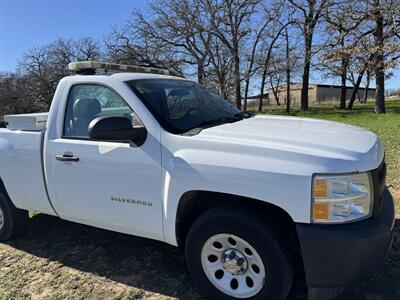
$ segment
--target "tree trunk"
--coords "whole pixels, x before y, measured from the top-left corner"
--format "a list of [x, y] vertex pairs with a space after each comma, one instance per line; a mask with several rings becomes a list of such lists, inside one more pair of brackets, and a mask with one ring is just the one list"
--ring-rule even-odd
[[250, 79], [250, 75], [248, 75], [245, 81], [245, 92], [244, 96], [243, 111], [247, 111], [247, 106], [248, 94]]
[[343, 61], [342, 62], [342, 66], [341, 83], [341, 92], [340, 105], [340, 109], [342, 110], [346, 109], [346, 105], [347, 89], [346, 85], [347, 77], [347, 70], [348, 69], [344, 68]]
[[386, 112], [385, 108], [384, 83], [384, 72], [380, 71], [376, 71], [375, 73], [376, 81], [376, 86], [375, 105], [375, 112], [378, 113], [384, 113]]
[[241, 95], [240, 68], [240, 59], [238, 55], [238, 53], [237, 52], [234, 56], [234, 73], [235, 93], [235, 97], [236, 105], [238, 109], [241, 109], [242, 103], [241, 99]]
[[272, 91], [277, 105], [280, 106], [280, 104], [278, 92], [280, 81], [280, 80], [277, 81], [276, 88], [274, 87], [272, 77], [270, 77], [270, 81], [271, 89]]
[[365, 104], [367, 102], [368, 96], [368, 92], [370, 81], [370, 71], [367, 71], [367, 75], [366, 73], [367, 78], [364, 94], [363, 103]]
[[[342, 53], [341, 66], [341, 92], [340, 105], [340, 109], [342, 110], [346, 109], [347, 87], [346, 89], [347, 73], [347, 68], [348, 62], [347, 64], [347, 59]], [[345, 41], [343, 36], [340, 41], [340, 42], [342, 49], [345, 47]], [[340, 29], [340, 33], [342, 36], [342, 26]]]
[[263, 72], [261, 82], [260, 94], [259, 103], [258, 112], [262, 113], [263, 103], [263, 97], [265, 85], [266, 78], [267, 72], [267, 66], [265, 66]]
[[[347, 66], [348, 64], [347, 59], [346, 57], [342, 57], [341, 66], [342, 71], [341, 74], [341, 92], [340, 105], [340, 109], [342, 110], [346, 109], [347, 88], [346, 86], [347, 76]], [[344, 49], [344, 38], [342, 38], [341, 41], [341, 45]]]
[[305, 34], [305, 51], [304, 64], [302, 80], [301, 102], [301, 110], [304, 111], [308, 111], [309, 107], [308, 106], [309, 83], [310, 69], [311, 64], [312, 44], [312, 37], [311, 28], [308, 28], [306, 33]]
[[259, 41], [261, 37], [261, 34], [267, 25], [269, 23], [267, 22], [258, 33], [255, 41], [252, 48], [251, 56], [246, 76], [245, 85], [244, 106], [243, 110], [247, 112], [247, 108], [248, 94], [250, 81], [253, 70], [253, 66], [255, 62], [255, 58], [257, 46]]
[[353, 105], [357, 96], [358, 91], [365, 71], [364, 69], [359, 75], [355, 84], [353, 88], [353, 90], [347, 109], [352, 111]]
[[291, 75], [290, 72], [291, 71], [287, 72], [287, 76], [286, 81], [287, 81], [286, 90], [286, 112], [289, 113], [290, 113], [291, 103], [291, 85], [290, 80]]
[[197, 63], [198, 75], [197, 73], [198, 77], [198, 81], [200, 84], [204, 84], [205, 76], [205, 72], [204, 61], [198, 61]]
[[228, 94], [227, 96], [226, 83], [226, 75], [222, 72], [218, 70], [216, 70], [217, 75], [218, 79], [219, 91], [220, 96], [224, 99], [227, 100]]
[[308, 111], [308, 102], [309, 82], [310, 63], [306, 62], [304, 68], [304, 70], [302, 80], [301, 102], [301, 110], [304, 111]]
[[268, 65], [269, 63], [273, 47], [275, 43], [278, 39], [281, 34], [282, 30], [284, 30], [286, 27], [287, 29], [286, 24], [285, 26], [281, 28], [275, 36], [268, 48], [268, 49], [265, 61], [264, 62], [264, 68], [262, 76], [261, 84], [260, 93], [259, 105], [258, 112], [262, 112], [262, 111], [263, 101], [262, 103], [264, 91]]
[[280, 106], [280, 102], [279, 97], [277, 91], [277, 89], [276, 91], [273, 87], [271, 90], [273, 91], [274, 97], [277, 105]]
[[289, 113], [290, 113], [291, 98], [291, 90], [290, 92], [291, 85], [290, 80], [291, 82], [291, 76], [290, 59], [290, 55], [289, 40], [288, 31], [286, 27], [286, 32], [285, 36], [286, 42], [286, 112]]
[[385, 89], [385, 72], [383, 46], [384, 48], [384, 31], [383, 33], [384, 21], [382, 11], [381, 12], [380, 0], [374, 0], [375, 18], [376, 26], [374, 35], [375, 43], [378, 47], [375, 57], [375, 74], [376, 84], [375, 107], [375, 113], [385, 113], [385, 97], [384, 93]]

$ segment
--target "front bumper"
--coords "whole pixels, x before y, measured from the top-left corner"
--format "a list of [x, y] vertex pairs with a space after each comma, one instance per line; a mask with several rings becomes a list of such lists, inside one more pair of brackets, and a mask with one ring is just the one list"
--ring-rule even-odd
[[370, 277], [372, 273], [378, 269], [385, 260], [391, 245], [395, 218], [393, 198], [386, 188], [382, 195], [381, 208], [378, 215], [362, 221], [346, 224], [327, 225], [307, 224], [296, 224], [298, 236], [302, 253], [307, 284], [309, 288], [309, 299], [330, 299], [342, 291], [344, 287], [353, 285]]

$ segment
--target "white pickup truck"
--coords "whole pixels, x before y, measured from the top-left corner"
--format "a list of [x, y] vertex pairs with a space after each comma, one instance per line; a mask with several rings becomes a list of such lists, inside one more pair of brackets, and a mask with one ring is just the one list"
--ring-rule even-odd
[[79, 62], [69, 66], [79, 74], [60, 80], [49, 114], [5, 116], [7, 127], [0, 130], [0, 240], [7, 240], [24, 231], [28, 222], [28, 211], [34, 211], [101, 228], [162, 241], [184, 249], [188, 268], [194, 280], [209, 299], [285, 299], [292, 285], [297, 258], [302, 262], [310, 299], [330, 299], [344, 288], [368, 277], [384, 262], [391, 244], [394, 221], [393, 199], [385, 187], [386, 168], [383, 149], [376, 135], [364, 129], [333, 122], [285, 116], [254, 116], [241, 112], [227, 102], [197, 83], [161, 70], [91, 62]]

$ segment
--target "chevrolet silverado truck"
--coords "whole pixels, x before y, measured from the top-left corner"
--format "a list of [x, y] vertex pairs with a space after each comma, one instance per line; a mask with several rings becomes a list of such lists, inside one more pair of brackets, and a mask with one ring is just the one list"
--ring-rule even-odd
[[0, 129], [0, 240], [8, 240], [25, 231], [29, 220], [28, 211], [34, 211], [71, 221], [123, 233], [162, 241], [183, 248], [188, 268], [194, 280], [208, 299], [287, 299], [296, 271], [304, 274], [310, 299], [330, 299], [345, 288], [369, 277], [384, 261], [391, 245], [394, 222], [394, 206], [392, 197], [385, 187], [386, 168], [383, 148], [377, 136], [367, 130], [343, 124], [313, 119], [283, 116], [254, 116], [240, 111], [214, 93], [197, 83], [163, 70], [94, 62], [77, 62], [69, 66], [77, 74], [62, 78], [55, 93], [49, 113], [4, 116], [7, 127]]

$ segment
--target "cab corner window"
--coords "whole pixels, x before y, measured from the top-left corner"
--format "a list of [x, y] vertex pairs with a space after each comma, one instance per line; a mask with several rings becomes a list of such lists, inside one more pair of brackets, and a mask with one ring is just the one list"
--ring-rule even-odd
[[104, 86], [92, 84], [79, 84], [73, 86], [70, 91], [67, 104], [64, 127], [64, 137], [88, 139], [89, 137], [88, 129], [91, 121], [100, 116], [120, 116], [128, 118], [132, 121], [133, 125], [136, 125], [141, 122], [123, 98], [114, 91]]

